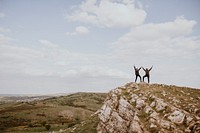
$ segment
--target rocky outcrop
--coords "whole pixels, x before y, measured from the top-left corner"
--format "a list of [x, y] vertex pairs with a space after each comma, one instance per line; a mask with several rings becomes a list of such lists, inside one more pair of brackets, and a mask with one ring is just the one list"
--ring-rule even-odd
[[133, 83], [129, 83], [122, 87], [119, 87], [109, 92], [108, 96], [103, 105], [97, 112], [100, 122], [98, 123], [97, 132], [100, 133], [157, 133], [155, 132], [164, 133], [169, 133], [173, 132], [184, 133], [200, 133], [200, 118], [199, 116], [200, 100], [199, 98], [200, 90], [188, 88], [184, 88], [173, 86], [154, 84], [138, 83], [140, 84]]

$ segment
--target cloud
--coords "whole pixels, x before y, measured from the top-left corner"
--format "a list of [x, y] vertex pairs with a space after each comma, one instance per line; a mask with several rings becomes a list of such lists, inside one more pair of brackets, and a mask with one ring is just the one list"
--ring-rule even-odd
[[[61, 48], [59, 45], [47, 40], [39, 40], [38, 48], [36, 46], [35, 48], [21, 47], [13, 45], [0, 45], [0, 58], [1, 62], [0, 67], [0, 73], [7, 74], [16, 74], [34, 76], [46, 76], [74, 78], [78, 78], [91, 77], [96, 78], [105, 77], [116, 78], [127, 77], [128, 75], [122, 71], [116, 69], [108, 65], [111, 65], [110, 60], [106, 55], [88, 54], [78, 53], [74, 52], [70, 52], [69, 50]], [[103, 65], [103, 61], [105, 64], [107, 61], [107, 66]]]
[[84, 35], [89, 33], [90, 32], [87, 27], [81, 26], [79, 26], [75, 28], [75, 31], [71, 32], [66, 32], [66, 35]]
[[3, 35], [5, 34], [0, 34], [0, 45], [6, 44], [12, 40], [10, 37]]
[[174, 21], [170, 22], [162, 23], [158, 23], [144, 24], [140, 26], [133, 28], [132, 29], [132, 30], [121, 37], [115, 42], [113, 44], [115, 51], [115, 53], [119, 53], [118, 55], [123, 58], [130, 57], [156, 57], [178, 57], [185, 58], [187, 57], [199, 55], [198, 52], [200, 52], [199, 39], [195, 37], [191, 37], [189, 36], [191, 33], [196, 23], [196, 21], [192, 20], [188, 20], [183, 17], [177, 17]]
[[11, 31], [10, 29], [2, 27], [0, 27], [0, 32], [5, 33], [7, 33]]
[[[79, 81], [84, 85], [86, 78], [89, 83], [91, 79], [98, 83], [95, 84], [106, 83], [105, 79], [109, 81], [110, 87], [116, 82], [116, 86], [123, 81], [124, 83], [130, 81], [133, 74], [131, 67], [135, 64], [136, 66], [140, 65], [147, 67], [154, 65], [153, 72], [154, 81], [167, 82], [171, 83], [168, 78], [171, 71], [174, 75], [185, 76], [179, 73], [185, 73], [189, 74], [188, 68], [192, 67], [195, 72], [189, 72], [195, 75], [199, 69], [199, 66], [197, 61], [200, 57], [200, 38], [191, 35], [191, 34], [197, 21], [192, 20], [188, 20], [183, 17], [177, 17], [174, 21], [163, 23], [157, 23], [145, 24], [132, 28], [129, 32], [125, 34], [116, 41], [112, 43], [112, 49], [109, 53], [101, 54], [96, 54], [73, 52], [60, 46], [60, 45], [44, 39], [39, 41], [35, 48], [21, 47], [13, 45], [0, 45], [0, 61], [1, 59], [0, 70], [0, 74], [10, 74], [25, 75], [29, 77], [52, 77], [65, 78], [73, 83]], [[172, 78], [176, 84], [187, 80], [187, 78], [180, 81], [179, 80], [178, 76]], [[185, 61], [193, 61], [196, 63], [189, 64], [182, 66]], [[162, 70], [168, 70], [163, 72]], [[161, 77], [157, 75], [163, 75]]]
[[51, 48], [58, 48], [58, 45], [51, 42], [52, 41], [44, 40], [40, 40], [38, 41], [46, 47]]
[[0, 18], [4, 18], [6, 16], [5, 13], [0, 12]]
[[5, 33], [7, 33], [11, 32], [11, 30], [7, 28], [1, 27], [0, 28], [0, 45], [7, 44], [12, 40], [13, 40], [13, 39], [5, 35]]
[[78, 66], [77, 68], [77, 66], [72, 69], [70, 69], [63, 74], [70, 76], [69, 75], [73, 77], [75, 76], [78, 77], [89, 77], [96, 78], [100, 77], [119, 78], [129, 78], [129, 75], [115, 68], [109, 68], [108, 66], [104, 66], [97, 64], [99, 65], [90, 65]]
[[111, 44], [113, 51], [113, 56], [120, 61], [120, 64], [123, 64], [126, 68], [135, 64], [136, 66], [151, 67], [151, 65], [155, 65], [151, 73], [153, 78], [152, 77], [152, 82], [164, 83], [169, 84], [175, 84], [177, 85], [199, 87], [199, 83], [196, 78], [200, 71], [199, 67], [200, 63], [199, 61], [200, 55], [200, 37], [192, 35], [192, 32], [197, 22], [193, 20], [188, 20], [183, 17], [178, 17], [173, 21], [162, 23], [158, 23], [144, 24], [133, 28], [127, 33], [122, 36], [116, 41]]
[[[87, 0], [83, 2], [82, 3], [82, 4], [72, 9], [74, 10], [67, 14], [66, 18], [71, 21], [77, 21], [91, 24], [102, 27], [126, 27], [135, 26], [139, 25], [143, 23], [146, 17], [146, 12], [141, 8], [137, 7], [136, 3], [132, 0], [99, 0], [101, 1], [93, 0]], [[142, 7], [141, 5], [140, 3], [140, 7]]]

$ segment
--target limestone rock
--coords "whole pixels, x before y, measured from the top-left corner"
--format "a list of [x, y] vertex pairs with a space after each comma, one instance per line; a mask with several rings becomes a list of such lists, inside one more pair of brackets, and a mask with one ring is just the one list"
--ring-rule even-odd
[[153, 109], [149, 106], [146, 106], [144, 109], [144, 110], [146, 114], [150, 114], [153, 113]]
[[130, 125], [129, 133], [143, 133], [143, 132], [140, 125], [137, 121], [133, 120]]
[[134, 113], [132, 109], [132, 105], [131, 107], [130, 103], [128, 103], [125, 99], [121, 98], [120, 97], [119, 104], [119, 108], [118, 106], [119, 114], [120, 116], [127, 120], [129, 120], [133, 117]]
[[185, 116], [185, 114], [178, 110], [176, 110], [172, 113], [171, 113], [169, 117], [167, 118], [171, 120], [171, 122], [178, 124], [182, 124], [184, 120]]
[[162, 111], [165, 110], [166, 106], [167, 108], [167, 103], [165, 103], [162, 99], [158, 98], [160, 99], [156, 99], [156, 108], [154, 108], [158, 111]]
[[138, 109], [142, 109], [145, 105], [145, 103], [143, 99], [139, 98], [136, 100], [136, 108]]
[[104, 104], [101, 109], [103, 111], [100, 111], [100, 113], [99, 117], [101, 121], [105, 123], [106, 122], [110, 119], [110, 115], [112, 110], [109, 106]]
[[156, 102], [154, 100], [150, 105], [151, 107], [155, 107], [156, 106]]
[[[122, 87], [119, 87], [111, 91], [105, 101], [103, 106], [97, 112], [99, 119], [100, 120], [97, 127], [97, 132], [100, 133], [147, 133], [156, 132], [163, 133], [178, 132], [182, 133], [186, 132], [190, 133], [200, 133], [200, 119], [198, 115], [200, 114], [198, 108], [200, 107], [200, 103], [198, 97], [194, 98], [189, 98], [193, 95], [188, 95], [187, 96], [188, 92], [183, 90], [186, 88], [180, 90], [180, 95], [177, 94], [178, 87], [174, 86], [161, 85], [157, 84], [153, 84], [139, 83], [140, 84], [133, 83], [129, 83]], [[188, 100], [193, 100], [193, 103], [186, 103], [181, 99], [184, 95]], [[190, 111], [190, 108], [194, 109], [194, 111]], [[192, 92], [189, 93], [192, 94]]]
[[161, 120], [160, 123], [161, 127], [165, 128], [166, 129], [170, 129], [171, 125], [169, 121], [163, 120]]
[[132, 103], [136, 102], [137, 98], [138, 100], [138, 95], [137, 94], [133, 94], [132, 93], [130, 102]]

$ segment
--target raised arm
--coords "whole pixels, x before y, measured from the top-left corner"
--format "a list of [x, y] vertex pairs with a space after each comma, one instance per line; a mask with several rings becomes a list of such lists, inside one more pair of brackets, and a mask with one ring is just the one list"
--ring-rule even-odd
[[142, 68], [144, 71], [146, 70], [142, 67]]
[[135, 71], [136, 69], [135, 64], [134, 66]]
[[153, 66], [148, 70], [151, 71], [153, 67]]
[[138, 69], [140, 72], [141, 67]]

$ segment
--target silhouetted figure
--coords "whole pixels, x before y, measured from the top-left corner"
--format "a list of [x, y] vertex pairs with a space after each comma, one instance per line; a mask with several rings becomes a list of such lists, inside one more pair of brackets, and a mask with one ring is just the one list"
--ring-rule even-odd
[[153, 67], [153, 65], [150, 69], [146, 68], [145, 70], [142, 66], [142, 68], [145, 72], [145, 75], [143, 77], [143, 81], [144, 83], [144, 78], [147, 77], [148, 81], [149, 84], [150, 80], [150, 72]]
[[141, 77], [139, 73], [139, 72], [141, 68], [141, 66], [139, 69], [134, 66], [135, 73], [136, 77], [135, 81], [136, 83], [138, 76], [140, 79], [140, 83], [141, 81]]

